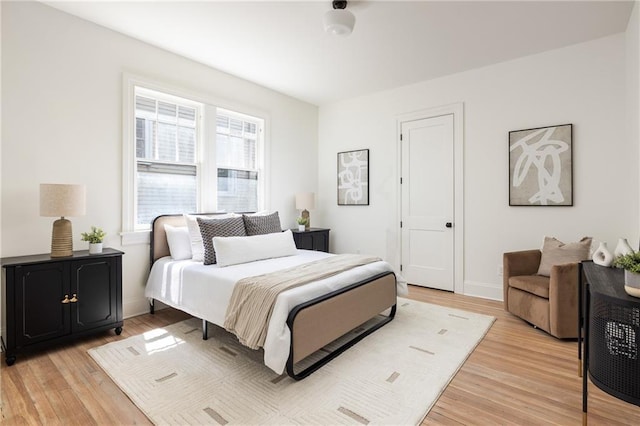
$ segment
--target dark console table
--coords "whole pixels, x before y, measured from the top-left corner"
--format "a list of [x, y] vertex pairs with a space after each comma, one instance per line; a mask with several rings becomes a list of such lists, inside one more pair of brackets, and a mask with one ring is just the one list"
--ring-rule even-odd
[[54, 344], [113, 328], [116, 334], [120, 335], [123, 325], [122, 296], [122, 252], [106, 247], [101, 254], [89, 254], [87, 250], [73, 252], [73, 256], [53, 258], [48, 254], [0, 258], [1, 265], [5, 270], [5, 295], [6, 329], [2, 341], [6, 362], [9, 366], [14, 364], [18, 353], [47, 347]]
[[592, 383], [604, 391], [627, 402], [640, 406], [640, 299], [628, 295], [624, 289], [624, 271], [620, 269], [603, 267], [586, 260], [580, 264], [580, 288], [579, 351], [579, 357], [582, 361], [583, 391], [583, 424], [586, 424], [587, 408], [587, 376], [591, 378]]

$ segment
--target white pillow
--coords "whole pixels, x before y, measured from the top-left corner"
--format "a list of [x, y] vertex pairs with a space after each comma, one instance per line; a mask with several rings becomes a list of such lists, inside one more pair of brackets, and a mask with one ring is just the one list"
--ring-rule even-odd
[[202, 262], [204, 261], [204, 247], [199, 226], [197, 222], [197, 217], [212, 219], [223, 219], [240, 216], [231, 212], [226, 214], [212, 215], [196, 215], [184, 214], [184, 216], [187, 226], [190, 241], [192, 256], [192, 260]]
[[177, 227], [166, 224], [164, 226], [171, 257], [175, 260], [191, 259], [192, 257], [191, 243], [187, 227]]
[[265, 216], [274, 213], [274, 211], [265, 210], [261, 210], [253, 213], [244, 214], [244, 215], [249, 216]]
[[297, 251], [291, 230], [287, 230], [283, 232], [241, 237], [213, 237], [213, 243], [216, 254], [217, 264], [221, 267], [266, 259], [295, 255]]

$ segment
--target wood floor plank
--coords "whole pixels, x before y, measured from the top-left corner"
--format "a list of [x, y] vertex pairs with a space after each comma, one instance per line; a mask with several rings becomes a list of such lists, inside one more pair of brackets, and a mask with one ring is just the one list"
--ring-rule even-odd
[[91, 371], [96, 369], [86, 367], [92, 365], [87, 358], [86, 350], [85, 346], [87, 342], [81, 342], [77, 344], [83, 352], [69, 348], [63, 351], [53, 352], [50, 356], [53, 362], [57, 367], [61, 375], [62, 373], [72, 389], [76, 390], [79, 399], [83, 400], [83, 404], [87, 410], [87, 414], [91, 419], [90, 423], [105, 424], [114, 424], [118, 422], [118, 416], [112, 416], [110, 410], [112, 410], [112, 402], [106, 403], [105, 398], [95, 392], [95, 388], [91, 382]]
[[14, 396], [13, 398], [2, 398], [2, 403], [0, 406], [2, 413], [1, 418], [5, 424], [9, 419], [13, 419], [14, 424], [35, 424], [39, 422], [39, 417], [38, 410], [33, 406], [29, 389], [25, 385], [24, 372], [29, 370], [27, 366], [23, 366], [23, 368], [12, 371], [8, 370], [7, 366], [0, 367], [2, 391]]
[[37, 389], [37, 393], [29, 391], [32, 400], [39, 415], [41, 424], [61, 424], [66, 418], [70, 418], [70, 414], [60, 392], [67, 384], [57, 371], [51, 362], [48, 351], [38, 353], [30, 354], [26, 357], [24, 364], [30, 369], [33, 380], [28, 386]]
[[[578, 425], [582, 423], [582, 378], [578, 377], [577, 342], [558, 340], [503, 310], [502, 303], [410, 286], [410, 296], [418, 300], [495, 316], [497, 320], [485, 338], [472, 354], [432, 409], [423, 424], [439, 424], [443, 422], [431, 423], [431, 413], [438, 413], [439, 418], [444, 415], [467, 424], [483, 424], [494, 423], [492, 416], [497, 413], [503, 419], [496, 424], [537, 425], [541, 424]], [[640, 407], [618, 400], [589, 384], [589, 425], [619, 424], [634, 425], [640, 424]], [[457, 401], [472, 413], [461, 420], [456, 408], [451, 401]]]
[[[496, 424], [503, 425], [581, 425], [582, 380], [578, 375], [577, 342], [555, 339], [503, 310], [501, 302], [464, 296], [441, 291], [410, 286], [410, 298], [497, 317], [495, 323], [434, 405], [422, 424], [447, 426]], [[87, 353], [88, 349], [174, 323], [190, 317], [175, 309], [162, 309], [150, 314], [127, 319], [121, 337], [111, 331], [41, 352], [19, 356], [15, 366], [0, 366], [0, 412], [3, 424], [12, 425], [52, 424], [56, 425], [151, 424], [143, 414], [97, 365]], [[640, 425], [640, 407], [619, 400], [589, 384], [589, 425]]]

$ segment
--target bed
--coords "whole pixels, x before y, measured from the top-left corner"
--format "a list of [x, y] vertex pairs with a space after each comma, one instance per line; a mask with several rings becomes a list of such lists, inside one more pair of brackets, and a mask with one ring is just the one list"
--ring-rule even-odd
[[[265, 365], [278, 374], [285, 372], [297, 381], [304, 378], [368, 335], [391, 321], [395, 316], [397, 294], [406, 295], [406, 283], [398, 279], [391, 266], [385, 261], [375, 261], [302, 286], [287, 290], [278, 295], [268, 323], [266, 339], [263, 346]], [[171, 257], [165, 226], [180, 227], [187, 225], [184, 215], [162, 215], [153, 220], [150, 247], [151, 268], [145, 292], [150, 301], [150, 309], [153, 314], [155, 300], [202, 319], [203, 327], [203, 339], [207, 338], [208, 322], [224, 327], [225, 313], [235, 285], [238, 280], [333, 256], [327, 253], [305, 250], [295, 250], [295, 254], [274, 259], [267, 259], [227, 266], [208, 265], [188, 259], [176, 260]], [[369, 324], [364, 331], [353, 333], [365, 323]], [[318, 357], [321, 352], [327, 355]]]

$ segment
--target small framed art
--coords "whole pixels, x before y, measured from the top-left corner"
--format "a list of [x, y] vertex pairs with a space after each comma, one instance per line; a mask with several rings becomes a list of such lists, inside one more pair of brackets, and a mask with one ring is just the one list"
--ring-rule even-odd
[[369, 150], [366, 149], [337, 153], [337, 197], [338, 205], [369, 205]]

